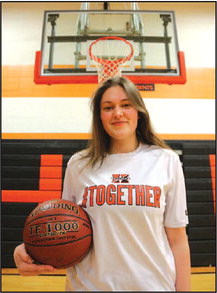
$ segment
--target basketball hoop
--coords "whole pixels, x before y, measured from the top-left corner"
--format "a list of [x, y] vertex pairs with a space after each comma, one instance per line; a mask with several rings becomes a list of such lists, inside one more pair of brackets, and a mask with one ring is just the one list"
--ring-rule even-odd
[[98, 82], [100, 83], [112, 77], [121, 76], [121, 71], [125, 62], [130, 60], [134, 52], [133, 47], [131, 43], [125, 39], [120, 37], [109, 36], [107, 37], [103, 37], [98, 39], [91, 43], [89, 50], [89, 54], [91, 58], [95, 63], [97, 69], [98, 75]]

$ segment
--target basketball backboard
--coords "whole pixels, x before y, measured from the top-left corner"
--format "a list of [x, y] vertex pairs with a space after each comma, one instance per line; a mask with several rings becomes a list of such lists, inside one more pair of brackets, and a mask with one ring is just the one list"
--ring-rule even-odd
[[[34, 81], [38, 84], [77, 83], [98, 83], [98, 78], [96, 65], [89, 54], [89, 50], [91, 43], [99, 38], [107, 36], [115, 36], [123, 38], [130, 42], [134, 48], [132, 58], [126, 62], [122, 68], [122, 75], [130, 79], [136, 84], [159, 83], [165, 83], [170, 84], [186, 82], [186, 78], [184, 57], [184, 53], [179, 51], [175, 15], [173, 11], [153, 11], [139, 10], [136, 2], [131, 2], [131, 9], [127, 10], [113, 10], [105, 6], [105, 1], [103, 9], [92, 10], [89, 2], [83, 2], [80, 10], [45, 11], [44, 15], [41, 46], [41, 50], [36, 52], [35, 69]], [[121, 56], [122, 52], [119, 46], [114, 46], [110, 53]]]

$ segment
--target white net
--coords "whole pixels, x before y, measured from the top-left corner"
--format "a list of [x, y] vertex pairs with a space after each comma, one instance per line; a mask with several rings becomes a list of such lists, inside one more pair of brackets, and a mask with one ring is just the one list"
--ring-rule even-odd
[[133, 54], [133, 47], [131, 43], [126, 40], [122, 38], [114, 37], [104, 37], [95, 41], [90, 45], [89, 52], [90, 56], [93, 60], [96, 66], [98, 74], [98, 82], [101, 83], [106, 80], [113, 77], [121, 76], [121, 71], [125, 62], [129, 60]]

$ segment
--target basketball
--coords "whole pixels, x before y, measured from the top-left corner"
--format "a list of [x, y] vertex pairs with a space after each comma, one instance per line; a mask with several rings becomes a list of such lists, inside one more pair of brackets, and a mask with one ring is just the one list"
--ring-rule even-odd
[[26, 220], [23, 231], [23, 239], [27, 253], [33, 258], [36, 263], [50, 265], [56, 268], [67, 268], [81, 261], [89, 251], [92, 245], [92, 229], [90, 220], [87, 214], [82, 207], [70, 201], [59, 199], [54, 199], [39, 204], [29, 215]]

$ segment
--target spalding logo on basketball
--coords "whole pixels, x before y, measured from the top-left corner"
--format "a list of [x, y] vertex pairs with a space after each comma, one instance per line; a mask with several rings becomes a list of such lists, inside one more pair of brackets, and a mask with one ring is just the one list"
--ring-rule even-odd
[[46, 201], [38, 205], [29, 215], [25, 223], [23, 234], [23, 240], [28, 254], [33, 258], [35, 262], [42, 264], [48, 264], [53, 266], [56, 268], [67, 268], [81, 261], [91, 248], [92, 244], [92, 229], [90, 220], [86, 212], [82, 208], [82, 207], [70, 201], [59, 199]]

